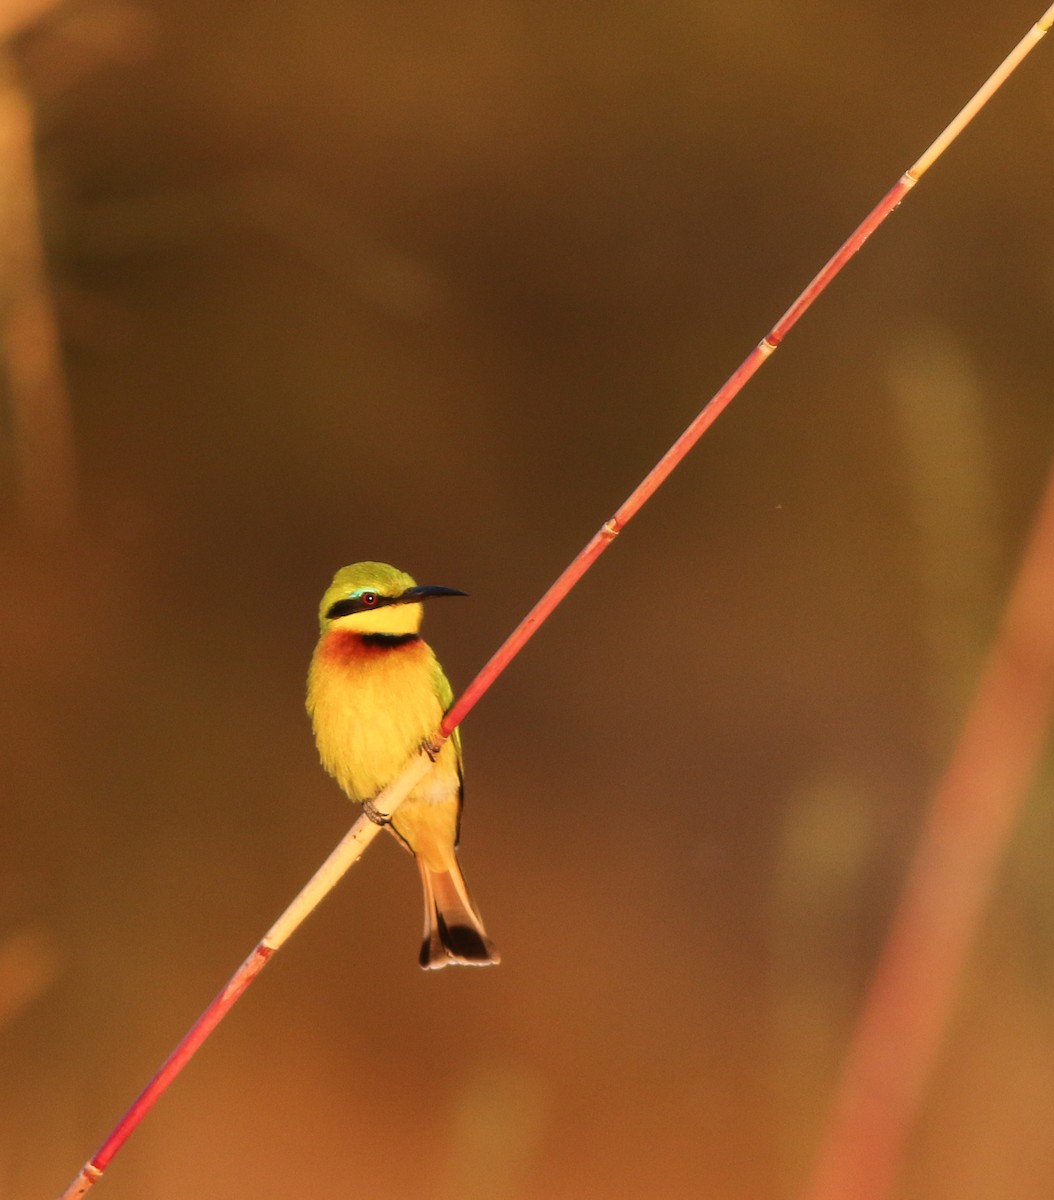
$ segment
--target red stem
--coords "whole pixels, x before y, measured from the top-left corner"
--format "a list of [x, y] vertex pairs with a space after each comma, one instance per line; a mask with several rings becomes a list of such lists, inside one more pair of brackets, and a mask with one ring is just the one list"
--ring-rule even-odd
[[101, 1172], [105, 1168], [146, 1112], [166, 1089], [267, 963], [273, 952], [269, 946], [259, 944], [204, 1011], [121, 1119], [115, 1128], [90, 1161], [91, 1165]]
[[62, 1200], [72, 1200], [85, 1194], [98, 1178], [146, 1114], [266, 965], [273, 953], [273, 949], [261, 942], [253, 951], [194, 1023], [92, 1157], [85, 1165], [78, 1176], [63, 1194]]
[[806, 287], [770, 332], [750, 353], [609, 520], [600, 528], [481, 670], [448, 711], [441, 726], [440, 736], [445, 739], [451, 734], [529, 640], [617, 536], [680, 463], [776, 348], [784, 337], [872, 233], [897, 206], [915, 181], [906, 174], [879, 202]]

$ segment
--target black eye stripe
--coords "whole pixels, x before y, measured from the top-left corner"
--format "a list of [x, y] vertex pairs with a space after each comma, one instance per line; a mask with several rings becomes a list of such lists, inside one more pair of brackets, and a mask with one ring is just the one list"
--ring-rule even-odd
[[345, 599], [336, 602], [325, 612], [325, 619], [335, 619], [352, 613], [359, 610], [357, 604], [353, 601]]
[[353, 598], [345, 598], [337, 601], [325, 612], [325, 619], [330, 620], [383, 606], [392, 603], [391, 599], [374, 592], [365, 592]]

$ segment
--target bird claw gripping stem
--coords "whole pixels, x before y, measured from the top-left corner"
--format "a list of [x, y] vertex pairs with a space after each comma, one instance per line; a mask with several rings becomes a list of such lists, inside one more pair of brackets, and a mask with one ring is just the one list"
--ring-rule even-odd
[[362, 806], [364, 813], [370, 821], [382, 828], [391, 825], [391, 818], [380, 812], [371, 800], [365, 800]]
[[421, 744], [421, 749], [434, 764], [437, 760], [442, 746], [431, 739], [425, 739]]

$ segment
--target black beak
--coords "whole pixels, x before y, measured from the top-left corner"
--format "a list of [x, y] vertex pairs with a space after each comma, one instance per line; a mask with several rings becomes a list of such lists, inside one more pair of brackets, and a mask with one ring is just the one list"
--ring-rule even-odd
[[415, 586], [407, 589], [392, 603], [412, 603], [439, 596], [468, 596], [466, 592], [456, 589], [439, 586], [429, 586]]

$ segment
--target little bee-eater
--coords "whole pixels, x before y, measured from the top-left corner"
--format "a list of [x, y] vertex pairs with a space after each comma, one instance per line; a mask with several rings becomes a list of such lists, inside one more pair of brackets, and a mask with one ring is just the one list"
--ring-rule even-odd
[[[453, 698], [452, 689], [430, 646], [421, 639], [422, 602], [435, 596], [466, 595], [456, 589], [417, 585], [411, 576], [387, 564], [366, 561], [339, 569], [319, 605], [320, 636], [309, 669], [307, 703], [322, 764], [352, 800], [366, 804], [396, 777], [437, 729]], [[433, 766], [396, 809], [388, 826], [415, 857], [424, 889], [425, 931], [419, 962], [423, 968], [440, 968], [452, 963], [483, 965], [499, 963], [499, 955], [487, 936], [456, 859], [462, 801], [462, 752], [457, 729], [436, 754]]]

